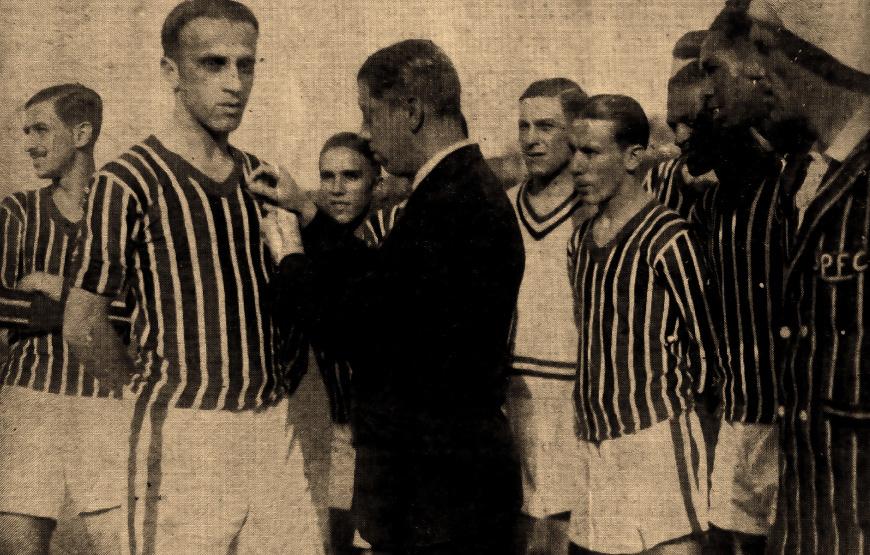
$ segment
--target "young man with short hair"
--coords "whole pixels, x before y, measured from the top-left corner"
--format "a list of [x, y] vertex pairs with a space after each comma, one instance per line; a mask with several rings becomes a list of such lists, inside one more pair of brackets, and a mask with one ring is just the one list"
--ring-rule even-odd
[[589, 216], [589, 209], [575, 189], [570, 171], [571, 151], [569, 140], [569, 122], [586, 101], [586, 95], [576, 83], [564, 78], [550, 78], [532, 83], [519, 98], [519, 139], [528, 178], [508, 192], [522, 231], [526, 261], [511, 338], [511, 380], [506, 407], [521, 459], [524, 497], [519, 539], [521, 553], [566, 553], [568, 546], [567, 531], [568, 515], [576, 498], [577, 462], [572, 396], [577, 354], [577, 329], [574, 321], [572, 290], [564, 269], [567, 264], [565, 246], [578, 225]]
[[712, 318], [706, 291], [707, 278], [702, 257], [686, 221], [643, 192], [638, 169], [649, 138], [649, 124], [643, 111], [634, 99], [618, 95], [592, 96], [574, 122], [572, 170], [576, 187], [585, 202], [598, 205], [599, 213], [579, 227], [569, 244], [569, 272], [574, 289], [579, 338], [577, 379], [575, 389], [576, 415], [584, 482], [571, 518], [570, 534], [576, 552], [631, 553], [701, 553], [697, 535], [706, 530], [706, 455], [698, 419], [692, 408], [696, 391], [719, 365]]
[[[316, 285], [326, 296], [342, 285], [344, 277], [338, 268], [330, 266], [329, 260], [336, 245], [343, 246], [338, 256], [342, 265], [352, 262], [345, 259], [353, 251], [359, 253], [369, 248], [371, 233], [379, 218], [370, 221], [374, 190], [381, 180], [381, 169], [366, 141], [355, 133], [343, 132], [331, 136], [322, 147], [319, 158], [320, 185], [318, 203], [320, 209], [312, 222], [303, 229], [301, 235], [305, 252], [323, 265], [316, 273], [324, 279]], [[331, 555], [345, 555], [359, 552], [353, 546], [355, 528], [351, 516], [355, 455], [350, 422], [351, 400], [351, 366], [344, 358], [331, 351], [329, 338], [320, 338], [315, 335], [310, 339], [330, 400], [330, 413], [332, 420], [332, 432], [328, 492]]]
[[[301, 447], [287, 421], [287, 399], [300, 378], [294, 362], [305, 361], [301, 348], [287, 354], [288, 361], [275, 357], [275, 327], [269, 253], [260, 235], [264, 207], [245, 189], [261, 162], [229, 145], [229, 135], [240, 125], [254, 81], [259, 23], [248, 7], [232, 0], [188, 0], [174, 7], [162, 28], [163, 73], [176, 98], [168, 128], [138, 143], [97, 172], [91, 188], [80, 246], [81, 258], [67, 305], [64, 333], [77, 351], [95, 357], [120, 380], [129, 379], [136, 402], [130, 433], [130, 552], [147, 554], [218, 553], [322, 553], [323, 546], [303, 466]], [[135, 362], [121, 346], [106, 335], [105, 301], [128, 282], [141, 306], [132, 324]]]
[[11, 194], [0, 205], [0, 326], [10, 330], [10, 352], [2, 367], [0, 398], [0, 553], [45, 554], [67, 493], [88, 529], [92, 549], [100, 553], [120, 550], [126, 468], [124, 430], [116, 423], [125, 421], [120, 388], [102, 368], [94, 367], [72, 353], [60, 333], [67, 292], [66, 277], [72, 262], [87, 185], [94, 170], [93, 150], [102, 124], [102, 101], [96, 92], [80, 84], [61, 84], [39, 91], [25, 103], [24, 131], [37, 178], [52, 180], [49, 186]]

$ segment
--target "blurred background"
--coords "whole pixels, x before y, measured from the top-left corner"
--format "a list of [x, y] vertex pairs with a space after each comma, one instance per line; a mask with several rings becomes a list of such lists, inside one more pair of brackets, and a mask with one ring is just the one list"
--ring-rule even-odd
[[[261, 22], [257, 77], [246, 120], [232, 138], [235, 145], [286, 166], [303, 186], [314, 188], [317, 183], [317, 155], [324, 140], [337, 131], [358, 129], [360, 120], [356, 95], [356, 71], [370, 52], [411, 36], [430, 38], [443, 47], [457, 66], [463, 86], [463, 104], [472, 135], [506, 178], [515, 179], [522, 171], [516, 144], [517, 97], [532, 80], [554, 76], [572, 77], [590, 94], [608, 92], [628, 94], [640, 101], [654, 125], [654, 151], [668, 150], [670, 138], [663, 119], [673, 43], [687, 31], [706, 27], [723, 4], [718, 0], [392, 0], [248, 0]], [[41, 185], [32, 175], [31, 163], [24, 152], [20, 107], [37, 90], [56, 83], [78, 81], [99, 91], [105, 103], [103, 132], [96, 150], [98, 166], [160, 126], [172, 100], [159, 71], [160, 25], [176, 0], [0, 0], [0, 196]], [[316, 370], [311, 370], [293, 404], [293, 416], [302, 430], [315, 499], [323, 501], [328, 452], [327, 405]], [[56, 540], [56, 553], [78, 553], [76, 521], [64, 521]]]

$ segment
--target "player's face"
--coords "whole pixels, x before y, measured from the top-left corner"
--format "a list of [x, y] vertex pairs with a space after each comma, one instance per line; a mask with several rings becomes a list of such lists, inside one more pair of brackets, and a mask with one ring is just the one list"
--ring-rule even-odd
[[716, 125], [723, 128], [759, 126], [769, 117], [773, 103], [772, 89], [756, 50], [748, 39], [739, 38], [734, 41], [726, 41], [720, 33], [710, 32], [704, 42], [701, 53], [701, 63], [708, 77], [706, 95], [707, 106]]
[[519, 107], [519, 141], [528, 173], [532, 178], [549, 179], [560, 173], [570, 161], [571, 155], [567, 125], [561, 103], [558, 98], [534, 97], [521, 100]]
[[408, 155], [409, 149], [413, 137], [409, 130], [408, 119], [402, 110], [385, 98], [376, 98], [371, 95], [368, 85], [361, 79], [358, 83], [359, 105], [362, 115], [362, 121], [360, 136], [368, 140], [375, 157], [385, 170], [394, 175], [404, 177], [413, 177], [418, 168], [414, 167]]
[[226, 134], [235, 130], [240, 124], [253, 86], [256, 57], [257, 32], [251, 23], [202, 17], [193, 20], [181, 29], [177, 59], [174, 63], [177, 69], [177, 81], [178, 95], [190, 114], [209, 131], [216, 134]]
[[814, 84], [821, 80], [819, 76], [805, 69], [788, 55], [780, 45], [776, 32], [764, 25], [753, 24], [750, 31], [750, 40], [766, 73], [770, 91], [771, 103], [767, 129], [775, 132], [786, 130], [797, 130], [806, 125], [806, 113], [824, 111], [825, 107], [818, 104], [828, 101], [823, 95], [801, 94], [802, 89], [813, 88]]
[[704, 83], [700, 81], [696, 83], [675, 85], [669, 88], [667, 120], [669, 125], [674, 133], [674, 142], [680, 149], [691, 175], [702, 175], [712, 169], [715, 152], [712, 142], [712, 129], [711, 120], [708, 113], [702, 109], [702, 91]]
[[614, 123], [606, 120], [580, 119], [574, 122], [571, 131], [571, 145], [574, 152], [570, 167], [576, 190], [587, 204], [601, 205], [614, 196], [624, 180], [626, 173], [625, 158], [626, 150], [614, 141]]
[[326, 213], [339, 223], [346, 224], [356, 219], [367, 209], [371, 201], [374, 187], [378, 178], [373, 167], [363, 155], [347, 147], [335, 147], [322, 153], [319, 160], [320, 178], [320, 189]]
[[62, 177], [73, 163], [76, 151], [73, 130], [67, 127], [59, 118], [56, 113], [53, 101], [45, 101], [33, 105], [26, 110], [23, 130], [26, 137], [27, 152], [31, 157], [35, 172], [39, 178], [50, 179], [58, 179]]

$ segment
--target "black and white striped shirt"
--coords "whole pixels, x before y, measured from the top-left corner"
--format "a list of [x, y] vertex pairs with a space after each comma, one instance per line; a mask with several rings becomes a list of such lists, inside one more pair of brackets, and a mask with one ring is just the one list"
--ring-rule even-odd
[[272, 263], [260, 236], [261, 207], [243, 187], [244, 177], [260, 164], [255, 157], [233, 150], [237, 167], [223, 183], [213, 181], [151, 136], [102, 168], [92, 182], [81, 239], [81, 266], [75, 274], [74, 285], [100, 295], [115, 295], [128, 280], [141, 308], [133, 317], [132, 333], [137, 350], [137, 374], [133, 383], [134, 390], [147, 390], [156, 404], [181, 408], [244, 410], [271, 404], [284, 395], [284, 384], [277, 372], [269, 283]]
[[719, 343], [724, 361], [723, 376], [719, 388], [723, 406], [723, 417], [727, 422], [774, 423], [777, 403], [776, 376], [779, 354], [774, 336], [777, 319], [782, 310], [784, 269], [787, 262], [787, 237], [791, 212], [783, 205], [779, 176], [782, 165], [771, 155], [756, 171], [745, 172], [739, 177], [724, 180], [707, 191], [692, 213], [692, 221], [698, 225], [701, 244], [707, 257], [710, 274], [715, 283], [712, 301], [723, 318], [717, 327]]
[[675, 211], [682, 217], [688, 219], [692, 209], [703, 195], [686, 183], [684, 173], [685, 161], [682, 157], [661, 162], [653, 167], [647, 174], [643, 183], [644, 189], [658, 199], [662, 205]]
[[63, 304], [36, 293], [26, 293], [15, 290], [21, 280], [29, 274], [39, 271], [63, 277], [69, 268], [78, 231], [78, 224], [67, 220], [59, 211], [52, 198], [55, 185], [15, 193], [0, 202], [0, 322], [5, 327], [11, 328], [9, 356], [2, 368], [2, 384], [14, 385], [51, 393], [92, 397], [108, 397], [110, 393], [72, 354], [61, 333]]
[[600, 441], [633, 433], [678, 415], [693, 404], [693, 388], [705, 382], [706, 374], [717, 367], [717, 350], [705, 286], [707, 279], [702, 257], [689, 230], [688, 222], [652, 199], [639, 213], [632, 217], [609, 243], [603, 246], [595, 245], [591, 229], [594, 219], [586, 222], [576, 231], [569, 246], [569, 270], [576, 295], [575, 302], [579, 332], [578, 368], [575, 392], [579, 436], [585, 441]]

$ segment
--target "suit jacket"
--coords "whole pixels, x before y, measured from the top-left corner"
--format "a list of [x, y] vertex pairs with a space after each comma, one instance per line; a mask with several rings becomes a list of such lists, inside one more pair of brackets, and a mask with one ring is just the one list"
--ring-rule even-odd
[[412, 193], [395, 225], [364, 261], [358, 254], [344, 258], [340, 245], [330, 249], [328, 259], [302, 261], [298, 256], [282, 261], [282, 273], [291, 282], [308, 273], [308, 283], [318, 283], [317, 269], [345, 276], [345, 283], [328, 294], [306, 294], [311, 331], [350, 361], [353, 368], [352, 420], [358, 453], [354, 505], [360, 533], [378, 549], [428, 545], [458, 540], [513, 519], [521, 501], [519, 475], [508, 426], [502, 410], [508, 378], [509, 332], [524, 265], [522, 239], [509, 201], [476, 145], [454, 151], [439, 163]]
[[786, 354], [780, 381], [783, 461], [777, 520], [770, 537], [771, 553], [858, 553], [870, 526], [870, 484], [867, 479], [870, 468], [870, 327], [867, 250], [870, 239], [870, 132], [841, 164], [832, 167], [807, 211], [797, 235], [786, 274], [786, 312], [776, 333]]

